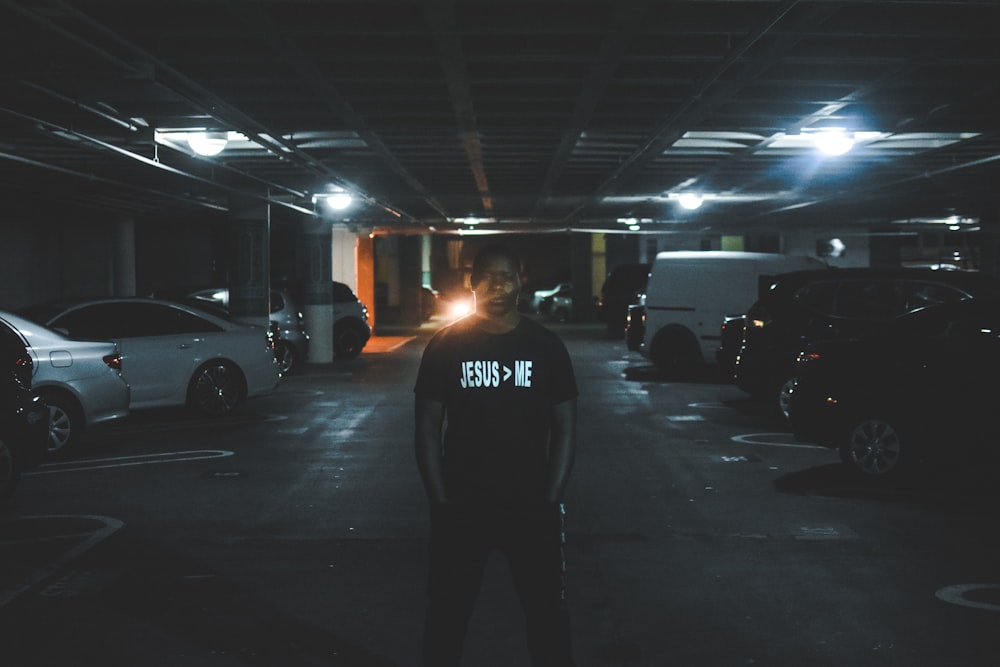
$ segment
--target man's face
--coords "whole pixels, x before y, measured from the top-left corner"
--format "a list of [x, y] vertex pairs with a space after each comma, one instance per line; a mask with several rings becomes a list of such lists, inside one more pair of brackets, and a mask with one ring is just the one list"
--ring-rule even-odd
[[476, 310], [482, 314], [493, 317], [505, 315], [512, 311], [516, 311], [519, 288], [519, 279], [518, 268], [508, 258], [496, 257], [487, 260], [479, 276], [479, 282], [473, 286], [476, 302]]

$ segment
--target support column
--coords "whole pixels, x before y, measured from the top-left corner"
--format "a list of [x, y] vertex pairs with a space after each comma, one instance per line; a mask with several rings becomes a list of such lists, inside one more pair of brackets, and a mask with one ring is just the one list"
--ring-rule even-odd
[[268, 202], [249, 197], [233, 196], [230, 200], [229, 216], [231, 233], [230, 246], [232, 257], [229, 287], [230, 292], [229, 303], [230, 314], [235, 320], [264, 327], [269, 327], [270, 255], [270, 211]]
[[419, 326], [422, 322], [422, 293], [421, 289], [423, 264], [422, 257], [423, 244], [421, 236], [408, 235], [401, 238], [399, 257], [400, 266], [399, 273], [400, 284], [399, 288], [402, 324], [410, 326]]
[[299, 264], [302, 286], [302, 311], [310, 341], [309, 359], [311, 363], [330, 363], [334, 360], [333, 343], [332, 266], [332, 231], [330, 225], [318, 220], [306, 220], [297, 238]]
[[596, 310], [593, 298], [593, 288], [591, 254], [591, 235], [587, 233], [572, 233], [570, 239], [570, 254], [571, 280], [573, 284], [573, 322], [591, 322], [596, 321]]
[[135, 226], [134, 219], [130, 214], [124, 214], [117, 220], [114, 232], [113, 262], [112, 266], [113, 278], [113, 295], [118, 296], [136, 296]]
[[356, 249], [357, 283], [356, 296], [369, 308], [369, 323], [374, 331], [376, 328], [376, 315], [374, 307], [375, 301], [375, 247], [374, 238], [369, 235], [360, 235], [356, 241]]
[[980, 217], [979, 250], [979, 269], [983, 274], [995, 277], [1000, 277], [1000, 205], [992, 205], [984, 209]]

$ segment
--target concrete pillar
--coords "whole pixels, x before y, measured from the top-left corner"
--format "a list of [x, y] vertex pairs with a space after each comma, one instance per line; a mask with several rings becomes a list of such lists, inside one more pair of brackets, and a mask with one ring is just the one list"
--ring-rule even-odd
[[345, 227], [341, 228], [333, 227], [331, 240], [332, 274], [333, 280], [346, 284], [356, 293], [358, 288], [357, 281], [357, 234]]
[[979, 270], [984, 274], [995, 277], [1000, 277], [1000, 206], [989, 206], [982, 213], [980, 217], [980, 231], [978, 235], [980, 247], [979, 252]]
[[591, 322], [596, 321], [596, 310], [593, 298], [593, 289], [591, 251], [591, 235], [587, 233], [572, 233], [570, 239], [570, 257], [571, 279], [573, 286], [573, 322]]
[[332, 262], [332, 231], [330, 225], [320, 220], [307, 220], [301, 229], [297, 239], [303, 302], [301, 305], [307, 331], [310, 337], [309, 359], [311, 363], [331, 363], [334, 357], [333, 345]]
[[113, 295], [118, 296], [136, 296], [135, 222], [133, 217], [129, 214], [123, 214], [116, 222], [114, 233], [112, 274], [113, 278]]
[[230, 232], [230, 249], [232, 256], [229, 290], [230, 294], [229, 307], [231, 316], [237, 321], [267, 327], [269, 323], [270, 259], [270, 208], [266, 201], [244, 196], [233, 196], [230, 200], [229, 214]]
[[374, 309], [375, 299], [375, 245], [373, 236], [365, 234], [356, 238], [356, 274], [357, 284], [356, 295], [369, 309], [369, 325], [375, 330], [375, 313]]

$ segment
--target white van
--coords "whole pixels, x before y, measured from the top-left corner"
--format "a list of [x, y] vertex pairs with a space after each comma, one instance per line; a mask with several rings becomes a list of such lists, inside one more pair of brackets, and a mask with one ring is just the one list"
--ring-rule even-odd
[[826, 263], [809, 256], [733, 251], [666, 251], [658, 253], [652, 266], [644, 300], [645, 319], [644, 336], [638, 350], [664, 373], [688, 371], [715, 359], [715, 353], [719, 345], [721, 324], [727, 315], [744, 312], [755, 301], [762, 286], [766, 287], [776, 275], [798, 270], [827, 268]]

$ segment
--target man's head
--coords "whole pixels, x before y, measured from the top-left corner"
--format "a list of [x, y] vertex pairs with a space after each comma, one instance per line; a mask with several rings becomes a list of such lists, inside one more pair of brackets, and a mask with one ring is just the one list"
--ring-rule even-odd
[[508, 247], [498, 244], [491, 244], [482, 248], [474, 259], [470, 282], [476, 298], [476, 312], [485, 317], [497, 318], [505, 316], [517, 316], [517, 301], [520, 285], [520, 257]]

